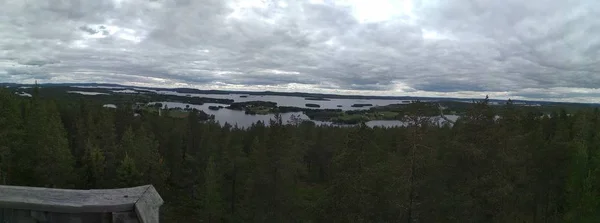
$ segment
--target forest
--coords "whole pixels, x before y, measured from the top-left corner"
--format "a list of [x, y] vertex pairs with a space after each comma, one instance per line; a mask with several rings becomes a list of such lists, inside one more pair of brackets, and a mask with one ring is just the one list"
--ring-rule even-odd
[[153, 184], [166, 202], [161, 208], [161, 222], [500, 222], [600, 222], [600, 110], [593, 108], [583, 108], [576, 111], [561, 111], [543, 115], [530, 109], [526, 110], [507, 102], [505, 106], [492, 108], [486, 99], [469, 105], [465, 113], [452, 125], [439, 125], [416, 108], [400, 117], [410, 124], [404, 127], [384, 128], [369, 128], [363, 124], [352, 127], [319, 126], [298, 120], [283, 123], [280, 118], [244, 128], [200, 120], [194, 110], [185, 119], [151, 113], [134, 116], [132, 104], [118, 104], [116, 109], [102, 107], [102, 103], [91, 100], [63, 100], [44, 96], [43, 89], [35, 88], [32, 97], [21, 97], [0, 88], [0, 183], [10, 185], [87, 189], [96, 188], [114, 188]]

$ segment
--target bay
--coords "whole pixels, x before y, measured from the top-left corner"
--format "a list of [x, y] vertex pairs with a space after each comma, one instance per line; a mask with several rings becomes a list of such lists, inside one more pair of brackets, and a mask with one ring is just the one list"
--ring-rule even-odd
[[[305, 105], [309, 103], [319, 105], [321, 109], [331, 109], [354, 110], [359, 110], [368, 109], [374, 106], [382, 106], [393, 104], [409, 103], [407, 101], [399, 100], [375, 99], [338, 99], [316, 100], [308, 100], [303, 97], [288, 96], [268, 95], [259, 95], [237, 94], [189, 94], [172, 91], [155, 91], [156, 93], [161, 94], [196, 97], [214, 98], [223, 99], [231, 99], [237, 102], [260, 101], [276, 102], [278, 106], [287, 106], [303, 108], [310, 108]], [[373, 106], [357, 107], [352, 107], [353, 104], [372, 104]]]
[[[228, 122], [231, 125], [246, 128], [259, 121], [268, 124], [270, 119], [274, 119], [274, 114], [256, 115], [247, 115], [244, 111], [232, 110], [224, 108], [217, 110], [213, 110], [209, 109], [209, 106], [221, 106], [226, 107], [226, 104], [210, 103], [206, 103], [202, 105], [198, 105], [175, 102], [154, 102], [149, 104], [160, 103], [169, 108], [185, 108], [189, 105], [189, 108], [195, 108], [203, 111], [210, 115], [214, 115], [217, 122], [223, 125]], [[309, 120], [314, 122], [318, 125], [350, 126], [352, 125], [335, 124], [331, 122], [328, 122], [312, 120], [301, 112], [292, 112], [288, 113], [281, 113], [283, 123], [291, 121], [292, 115], [298, 117], [303, 120]], [[388, 127], [403, 126], [407, 124], [398, 120], [373, 120], [365, 123], [367, 126], [374, 127]], [[455, 115], [447, 115], [447, 118], [454, 121], [459, 117]], [[435, 118], [438, 123], [443, 125], [444, 121], [440, 118]], [[368, 103], [373, 103], [369, 100], [364, 100]]]

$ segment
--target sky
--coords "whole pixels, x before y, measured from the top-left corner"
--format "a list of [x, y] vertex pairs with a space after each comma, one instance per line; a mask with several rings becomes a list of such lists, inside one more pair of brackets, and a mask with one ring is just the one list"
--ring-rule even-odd
[[297, 0], [0, 0], [0, 82], [29, 83], [85, 83], [94, 82], [159, 87], [187, 87], [203, 89], [292, 91], [322, 93], [405, 96], [463, 97], [538, 100], [578, 102], [600, 102], [600, 1], [594, 0]]

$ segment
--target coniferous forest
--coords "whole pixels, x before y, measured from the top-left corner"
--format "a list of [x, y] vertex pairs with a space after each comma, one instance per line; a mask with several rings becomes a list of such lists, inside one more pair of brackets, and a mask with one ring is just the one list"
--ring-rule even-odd
[[592, 108], [570, 113], [564, 111], [543, 115], [510, 104], [492, 109], [485, 99], [470, 106], [467, 112], [453, 126], [433, 124], [432, 118], [420, 115], [418, 109], [405, 115], [408, 126], [391, 128], [317, 126], [308, 122], [294, 121], [287, 124], [278, 119], [244, 129], [212, 122], [199, 122], [195, 112], [185, 118], [174, 118], [167, 115], [149, 114], [135, 116], [131, 105], [118, 105], [116, 109], [105, 108], [91, 100], [62, 101], [43, 97], [43, 89], [36, 89], [32, 98], [21, 97], [0, 89], [0, 183], [10, 185], [87, 189], [96, 188], [116, 188], [153, 184], [166, 202], [161, 209], [161, 222], [581, 222], [600, 222], [600, 111]]

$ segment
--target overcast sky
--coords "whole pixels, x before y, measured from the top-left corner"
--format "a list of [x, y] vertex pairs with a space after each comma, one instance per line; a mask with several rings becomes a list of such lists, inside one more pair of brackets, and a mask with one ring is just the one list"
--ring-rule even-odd
[[71, 82], [99, 82], [168, 87], [192, 87], [206, 89], [298, 91], [347, 94], [476, 97], [504, 98], [586, 102], [600, 102], [600, 2], [596, 0], [301, 0], [6, 0], [0, 0], [0, 82], [33, 83], [35, 79], [42, 83]]

